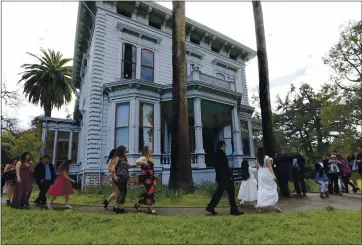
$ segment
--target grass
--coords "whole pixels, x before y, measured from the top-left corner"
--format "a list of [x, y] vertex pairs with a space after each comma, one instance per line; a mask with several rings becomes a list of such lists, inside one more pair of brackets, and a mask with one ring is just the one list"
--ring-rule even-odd
[[[194, 194], [183, 194], [182, 192], [169, 190], [166, 186], [156, 187], [156, 206], [162, 206], [166, 207], [171, 206], [200, 207], [204, 207], [210, 200], [217, 186], [216, 183], [206, 182], [196, 187]], [[75, 190], [75, 194], [70, 197], [70, 204], [95, 205], [102, 205], [103, 201], [112, 193], [112, 187], [101, 186], [97, 187], [88, 188], [85, 193], [81, 193], [79, 190]], [[138, 196], [144, 191], [143, 187], [137, 187], [128, 190], [126, 205], [132, 206], [138, 200]], [[309, 193], [314, 192], [319, 192], [318, 185], [312, 179], [307, 179], [306, 182], [307, 189]], [[39, 192], [38, 188], [35, 184], [32, 192], [31, 200], [35, 200]], [[220, 206], [224, 205], [228, 205], [228, 198], [222, 198], [219, 204]], [[60, 197], [54, 203], [63, 204], [64, 202], [64, 198]], [[294, 187], [292, 183], [289, 183], [290, 190], [294, 193]], [[239, 189], [238, 184], [235, 189], [235, 195], [237, 196]], [[358, 186], [362, 186], [360, 181]]]
[[151, 216], [143, 214], [129, 214], [121, 216], [112, 216], [105, 214], [95, 214], [83, 213], [73, 210], [59, 211], [37, 210], [15, 210], [8, 207], [2, 207], [2, 244], [145, 244], [361, 244], [361, 230], [360, 211], [345, 211], [327, 210], [306, 212], [255, 214], [245, 215], [240, 217], [226, 216]]

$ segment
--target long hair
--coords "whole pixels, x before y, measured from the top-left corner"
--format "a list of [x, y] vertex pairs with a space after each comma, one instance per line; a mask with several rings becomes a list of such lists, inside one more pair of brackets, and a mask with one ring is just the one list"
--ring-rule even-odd
[[142, 157], [143, 155], [146, 159], [147, 163], [151, 165], [152, 167], [153, 165], [152, 158], [151, 154], [150, 147], [146, 146], [142, 149]]
[[260, 147], [259, 146], [257, 156], [259, 165], [263, 167], [264, 167], [264, 159], [265, 157], [264, 148]]
[[127, 159], [125, 155], [126, 151], [126, 147], [122, 145], [118, 147], [115, 150], [113, 157], [125, 158], [124, 159], [126, 160]]
[[31, 156], [30, 152], [26, 152], [22, 153], [21, 157], [21, 161], [23, 164], [26, 160], [26, 157], [29, 153], [30, 159], [29, 157], [29, 162], [31, 160]]
[[60, 163], [59, 162], [55, 165], [58, 165], [56, 166], [56, 170], [59, 172], [60, 171], [64, 171], [69, 172], [70, 165], [72, 164], [72, 161], [69, 159], [66, 160]]
[[241, 167], [242, 179], [244, 181], [248, 180], [250, 177], [249, 168], [249, 164], [247, 160], [243, 160], [242, 163]]
[[109, 161], [109, 159], [110, 161], [113, 157], [115, 153], [115, 149], [113, 149], [110, 151], [107, 161], [107, 165]]

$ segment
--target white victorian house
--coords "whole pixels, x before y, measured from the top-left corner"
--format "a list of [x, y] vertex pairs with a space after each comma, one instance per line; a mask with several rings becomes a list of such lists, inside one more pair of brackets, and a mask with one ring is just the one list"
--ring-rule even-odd
[[[106, 161], [110, 150], [120, 145], [125, 145], [128, 149], [128, 158], [131, 163], [140, 156], [140, 150], [145, 146], [151, 146], [156, 172], [163, 184], [168, 184], [170, 164], [171, 135], [172, 73], [172, 11], [153, 2], [101, 2], [80, 2], [79, 6], [74, 51], [73, 80], [79, 90], [77, 97], [73, 120], [42, 117], [43, 123], [42, 152], [50, 155], [54, 162], [70, 158], [76, 163], [71, 170], [83, 186], [100, 184], [108, 173]], [[209, 167], [218, 140], [225, 140], [228, 146], [227, 150], [230, 166], [240, 167], [243, 157], [253, 161], [255, 158], [253, 145], [251, 116], [254, 110], [249, 104], [245, 71], [245, 63], [256, 56], [255, 51], [220, 33], [190, 19], [186, 19], [187, 81], [192, 171], [195, 185], [205, 181], [214, 181], [214, 169]], [[139, 173], [137, 169], [132, 172], [134, 177]], [[132, 178], [136, 183], [138, 178]]]

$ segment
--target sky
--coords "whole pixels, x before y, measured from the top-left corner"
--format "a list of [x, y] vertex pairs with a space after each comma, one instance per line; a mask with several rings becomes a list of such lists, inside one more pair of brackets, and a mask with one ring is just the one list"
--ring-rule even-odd
[[[271, 100], [273, 104], [277, 95], [284, 97], [288, 91], [292, 83], [297, 86], [302, 82], [308, 83], [316, 90], [327, 81], [331, 72], [328, 67], [323, 64], [322, 57], [326, 55], [332, 45], [338, 42], [340, 31], [340, 26], [350, 20], [361, 20], [361, 3], [355, 2], [262, 2], [268, 55]], [[6, 82], [7, 88], [11, 90], [18, 89], [22, 101], [17, 111], [2, 107], [4, 115], [19, 118], [20, 128], [28, 128], [33, 118], [43, 114], [43, 110], [38, 106], [28, 103], [26, 98], [22, 94], [22, 87], [18, 84], [22, 70], [20, 66], [25, 63], [31, 63], [35, 61], [27, 52], [39, 54], [40, 47], [54, 49], [61, 52], [66, 57], [73, 57], [78, 2], [2, 2], [2, 83]], [[223, 34], [255, 50], [256, 44], [252, 6], [251, 2], [186, 2], [186, 16]], [[246, 73], [249, 95], [256, 92], [258, 81], [257, 59], [255, 58], [247, 64]], [[74, 106], [74, 98], [72, 102], [59, 110], [54, 109], [52, 113], [53, 117], [65, 118], [67, 111], [72, 114]], [[172, 8], [172, 2], [160, 2], [165, 7]]]

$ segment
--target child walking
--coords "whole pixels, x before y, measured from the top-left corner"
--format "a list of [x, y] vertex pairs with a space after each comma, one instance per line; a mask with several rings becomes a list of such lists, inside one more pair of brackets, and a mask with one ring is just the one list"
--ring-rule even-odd
[[244, 160], [243, 159], [241, 168], [242, 174], [242, 180], [239, 191], [238, 198], [238, 199], [242, 201], [240, 203], [243, 207], [245, 201], [250, 202], [254, 202], [254, 208], [256, 208], [257, 200], [257, 193], [258, 195], [257, 188], [257, 182], [255, 178], [254, 177], [254, 173], [258, 171], [256, 170], [258, 169], [249, 167], [249, 165], [248, 161]]
[[321, 162], [316, 164], [316, 175], [315, 182], [319, 184], [320, 196], [322, 198], [329, 197], [328, 187], [329, 183], [329, 180], [327, 176], [323, 167], [323, 162], [322, 164]]
[[71, 184], [76, 182], [70, 178], [69, 175], [69, 169], [72, 163], [69, 159], [61, 163], [59, 167], [56, 169], [59, 174], [59, 175], [51, 186], [46, 194], [52, 196], [52, 197], [49, 204], [47, 205], [48, 209], [53, 209], [53, 203], [57, 197], [62, 196], [66, 197], [65, 198], [65, 207], [69, 209], [72, 208], [69, 204], [69, 195], [70, 195], [74, 194], [72, 186], [73, 185]]

